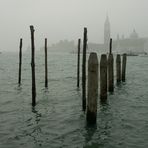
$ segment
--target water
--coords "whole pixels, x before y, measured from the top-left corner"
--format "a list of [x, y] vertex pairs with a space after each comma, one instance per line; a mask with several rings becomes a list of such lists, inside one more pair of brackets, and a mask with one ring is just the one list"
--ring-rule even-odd
[[93, 127], [88, 127], [86, 124], [85, 115], [82, 111], [81, 102], [81, 90], [77, 90], [76, 85], [76, 61], [77, 57], [75, 54], [65, 53], [49, 53], [48, 56], [49, 84], [49, 88], [44, 90], [44, 56], [41, 52], [36, 54], [36, 73], [37, 95], [37, 106], [34, 108], [31, 107], [31, 78], [30, 55], [29, 53], [24, 53], [23, 59], [22, 76], [22, 84], [19, 88], [17, 84], [18, 66], [18, 54], [14, 53], [4, 53], [0, 55], [0, 148], [41, 148], [39, 147], [48, 148], [82, 148], [80, 147], [90, 148], [144, 148], [148, 147], [148, 97], [148, 79], [147, 75], [148, 71], [148, 57], [128, 57], [127, 70], [127, 82], [119, 86], [115, 86], [115, 92], [113, 95], [109, 95], [107, 104], [101, 104], [98, 101], [97, 125]]

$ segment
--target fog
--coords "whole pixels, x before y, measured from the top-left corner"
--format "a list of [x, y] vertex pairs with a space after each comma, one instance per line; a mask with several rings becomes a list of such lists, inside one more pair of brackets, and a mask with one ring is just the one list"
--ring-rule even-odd
[[64, 39], [72, 40], [77, 41], [77, 39], [83, 35], [83, 27], [88, 27], [88, 36], [89, 42], [103, 43], [103, 38], [104, 22], [108, 13], [111, 25], [111, 36], [115, 39], [118, 33], [121, 35], [123, 34], [127, 38], [134, 28], [141, 38], [143, 35], [144, 37], [148, 36], [148, 25], [147, 12], [148, 0], [0, 0], [0, 46], [0, 50], [14, 51], [18, 50], [19, 38], [23, 37], [23, 43], [25, 50], [30, 44], [30, 31], [29, 26], [34, 24], [35, 30], [35, 38], [36, 48], [40, 48], [44, 42], [44, 38], [47, 37], [48, 39], [48, 45]]

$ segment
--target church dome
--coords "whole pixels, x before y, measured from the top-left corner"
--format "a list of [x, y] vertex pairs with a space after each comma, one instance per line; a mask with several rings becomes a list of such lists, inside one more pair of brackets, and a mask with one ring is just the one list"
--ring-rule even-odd
[[138, 38], [138, 34], [136, 33], [135, 29], [134, 29], [130, 36], [131, 39], [137, 39]]

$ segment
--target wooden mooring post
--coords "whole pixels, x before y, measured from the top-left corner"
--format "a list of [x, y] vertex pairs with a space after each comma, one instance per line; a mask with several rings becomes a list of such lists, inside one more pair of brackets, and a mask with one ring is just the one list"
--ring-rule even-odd
[[112, 52], [112, 39], [110, 39], [110, 51], [108, 57], [108, 90], [109, 92], [113, 92], [114, 90], [114, 60]]
[[127, 58], [127, 54], [125, 54], [127, 53], [123, 54], [122, 61], [122, 81], [125, 82], [126, 76], [126, 66]]
[[48, 70], [47, 57], [47, 38], [45, 38], [45, 86], [47, 89], [48, 85]]
[[120, 83], [121, 81], [121, 58], [120, 54], [117, 54], [116, 61], [116, 75], [117, 83]]
[[100, 98], [102, 102], [106, 101], [107, 99], [107, 58], [106, 54], [102, 54], [101, 56], [100, 67]]
[[35, 106], [36, 104], [36, 89], [35, 74], [35, 51], [34, 36], [34, 31], [35, 31], [33, 26], [30, 26], [31, 36], [31, 61], [32, 75], [32, 106]]
[[86, 109], [86, 56], [87, 42], [87, 28], [84, 28], [84, 32], [83, 43], [83, 52], [82, 67], [82, 108], [84, 112]]
[[80, 77], [80, 53], [81, 43], [81, 39], [78, 39], [78, 49], [77, 62], [77, 86], [79, 89]]
[[88, 62], [88, 86], [87, 103], [87, 113], [86, 115], [87, 123], [91, 124], [95, 124], [96, 122], [97, 111], [97, 107], [98, 91], [98, 61], [97, 54], [95, 53], [90, 53], [89, 59]]
[[22, 59], [22, 38], [20, 39], [19, 52], [19, 71], [18, 84], [21, 85], [21, 73]]
[[112, 38], [110, 38], [110, 43], [109, 50], [109, 54], [112, 54]]

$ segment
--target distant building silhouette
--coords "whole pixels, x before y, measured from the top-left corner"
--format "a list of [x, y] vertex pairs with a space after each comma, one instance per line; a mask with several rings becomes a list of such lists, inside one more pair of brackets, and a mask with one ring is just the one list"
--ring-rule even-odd
[[[146, 52], [148, 52], [148, 37], [143, 38], [139, 37], [139, 36], [135, 29], [133, 29], [133, 30], [129, 35], [128, 37], [125, 37], [123, 33], [121, 36], [118, 33], [116, 39], [113, 38], [112, 49], [113, 53], [133, 53], [138, 54]], [[88, 52], [91, 51], [96, 51], [102, 53], [108, 53], [109, 51], [109, 44], [111, 36], [111, 27], [108, 15], [107, 14], [104, 24], [104, 42], [100, 44], [98, 43], [92, 43], [88, 42]], [[48, 45], [48, 49], [54, 51], [58, 50], [63, 51], [73, 51], [75, 52], [77, 48], [77, 45], [73, 42], [75, 41], [62, 40], [58, 42], [49, 46]], [[44, 50], [44, 47], [42, 47], [41, 50]]]
[[129, 53], [134, 53], [138, 54], [143, 53], [147, 51], [148, 51], [148, 38], [140, 38], [138, 34], [135, 29], [134, 29], [132, 33], [128, 36], [130, 37], [124, 38], [122, 36], [121, 40], [120, 37], [117, 37], [117, 40], [114, 40], [113, 45], [115, 51], [122, 53], [124, 52]]
[[106, 19], [104, 25], [104, 43], [105, 49], [108, 49], [110, 40], [110, 33], [111, 35], [110, 30], [110, 24], [108, 15], [107, 14]]
[[[57, 51], [55, 50], [62, 51], [71, 51], [75, 49], [76, 49], [76, 48], [75, 44], [73, 40], [72, 41], [66, 40], [60, 40], [60, 41], [56, 43], [49, 46], [48, 45], [48, 50], [50, 50]], [[41, 47], [41, 50], [44, 50], [44, 47]]]
[[[146, 52], [148, 52], [148, 38], [143, 38], [139, 37], [139, 36], [135, 29], [133, 29], [133, 30], [129, 36], [130, 37], [125, 37], [123, 34], [120, 38], [119, 34], [117, 34], [117, 39], [113, 39], [113, 52], [116, 53], [125, 53], [123, 52], [130, 53], [134, 53], [138, 54]], [[89, 43], [88, 44], [88, 48], [91, 49], [102, 52], [104, 53], [109, 52], [109, 45], [111, 34], [111, 30], [110, 23], [108, 15], [107, 14], [106, 19], [104, 25], [104, 42], [103, 44]]]
[[137, 32], [136, 34], [135, 28], [131, 34], [130, 33], [130, 38], [133, 39], [138, 39], [139, 38]]

